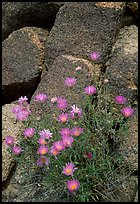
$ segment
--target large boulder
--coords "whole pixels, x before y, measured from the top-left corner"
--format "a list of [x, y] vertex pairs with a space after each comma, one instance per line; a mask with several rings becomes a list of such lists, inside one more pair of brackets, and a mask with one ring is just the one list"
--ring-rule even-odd
[[28, 26], [32, 26], [45, 28], [50, 29], [52, 26], [54, 22], [56, 14], [61, 6], [65, 3], [63, 2], [2, 2], [2, 38], [3, 40], [12, 32], [23, 27]]
[[[42, 93], [43, 92], [47, 94], [49, 98], [50, 99], [54, 97], [60, 97], [58, 96], [64, 97], [66, 98], [68, 103], [69, 107], [74, 104], [78, 106], [83, 107], [83, 98], [85, 94], [83, 93], [84, 91], [84, 87], [90, 84], [91, 83], [92, 75], [96, 76], [97, 79], [99, 75], [99, 66], [97, 65], [93, 65], [87, 60], [85, 60], [81, 58], [77, 58], [71, 55], [64, 55], [57, 57], [54, 61], [54, 62], [48, 71], [42, 78], [40, 83], [39, 84], [37, 89], [32, 97], [30, 104], [30, 107], [32, 112], [32, 116], [34, 115], [36, 121], [40, 108], [40, 104], [34, 101], [34, 99], [35, 95], [41, 92]], [[66, 86], [63, 81], [69, 76], [73, 77], [77, 79], [77, 82], [75, 86], [71, 88]], [[42, 114], [46, 114], [47, 108], [48, 110], [48, 106], [47, 102], [41, 105], [42, 110], [44, 110]], [[74, 64], [77, 64], [77, 67], [81, 65], [82, 69], [79, 74]]]
[[45, 42], [47, 38], [49, 33], [47, 30], [39, 28], [31, 27], [26, 27], [19, 30], [15, 31], [11, 34], [9, 36], [6, 40], [3, 41], [2, 46], [2, 62], [3, 60], [2, 67], [2, 102], [3, 104], [11, 102], [18, 99], [22, 94], [26, 95], [30, 98], [32, 94], [36, 88], [38, 83], [39, 83], [41, 74], [44, 69], [45, 71], [44, 60], [44, 42]]
[[2, 107], [2, 182], [6, 180], [10, 174], [10, 172], [15, 163], [14, 159], [13, 158], [9, 152], [7, 150], [7, 146], [5, 144], [5, 140], [6, 136], [10, 135], [14, 137], [15, 143], [19, 143], [21, 137], [21, 133], [24, 127], [23, 123], [21, 122], [17, 122], [14, 115], [11, 110], [15, 105], [14, 103], [10, 104], [7, 104]]
[[59, 10], [56, 16], [55, 23], [51, 30], [50, 34], [46, 43], [45, 49], [46, 65], [50, 67], [56, 57], [63, 54], [70, 54], [75, 55], [82, 58], [87, 58], [91, 52], [96, 51], [100, 52], [102, 56], [100, 62], [104, 63], [106, 60], [111, 50], [112, 44], [114, 43], [115, 39], [120, 27], [123, 14], [124, 13], [125, 3], [121, 2], [110, 2], [112, 3], [106, 2], [104, 5], [104, 2], [98, 3], [100, 2], [66, 2]]
[[129, 99], [133, 99], [133, 97], [137, 94], [138, 78], [138, 30], [137, 26], [133, 25], [129, 26], [126, 26], [120, 30], [119, 34], [115, 43], [112, 50], [112, 53], [109, 60], [106, 64], [107, 65], [106, 74], [105, 72], [106, 77], [109, 81], [109, 83], [112, 88], [112, 93], [114, 93], [114, 95], [123, 95]]

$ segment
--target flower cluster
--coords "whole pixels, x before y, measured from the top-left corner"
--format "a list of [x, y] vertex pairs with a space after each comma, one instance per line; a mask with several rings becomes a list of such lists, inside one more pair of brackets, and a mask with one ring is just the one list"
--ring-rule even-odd
[[31, 112], [29, 109], [27, 100], [29, 99], [25, 96], [26, 97], [23, 97], [21, 96], [18, 101], [18, 105], [15, 105], [12, 109], [12, 111], [15, 115], [16, 119], [20, 121], [24, 121], [27, 120], [28, 116], [32, 113]]
[[[81, 123], [77, 120], [80, 118], [84, 118], [84, 114], [82, 109], [75, 104], [71, 104], [70, 108], [66, 98], [62, 96], [55, 96], [50, 99], [51, 106], [56, 108], [58, 112], [58, 116], [57, 114], [55, 123], [59, 124], [59, 130], [57, 127], [57, 133], [52, 129], [46, 127], [47, 124], [45, 124], [45, 128], [42, 127], [39, 131], [37, 128], [31, 127], [26, 128], [23, 132], [23, 138], [30, 142], [32, 138], [37, 138], [36, 144], [37, 144], [36, 154], [37, 158], [36, 164], [39, 168], [45, 166], [49, 166], [52, 161], [58, 161], [58, 157], [66, 153], [67, 149], [71, 150], [77, 140], [83, 140], [84, 136], [85, 128], [81, 127]], [[66, 182], [67, 188], [70, 193], [76, 191], [80, 186], [79, 180], [75, 179], [75, 171], [80, 168], [75, 167], [76, 162], [75, 162], [70, 158], [69, 163], [65, 163], [65, 167], [64, 164], [60, 167], [62, 171], [61, 171], [63, 176], [72, 177], [71, 179]], [[16, 105], [12, 108], [12, 112], [14, 113], [17, 120], [21, 121], [25, 121], [31, 113], [28, 106], [28, 98], [25, 96], [21, 96], [18, 101], [18, 105]], [[127, 107], [122, 107], [122, 105], [126, 104], [127, 100], [124, 96], [117, 95], [114, 100], [117, 105], [120, 105], [122, 115], [127, 118], [134, 114], [134, 110], [130, 107], [126, 106]], [[5, 144], [9, 147], [14, 155], [19, 155], [23, 151], [21, 147], [15, 143], [14, 136], [8, 135], [5, 139]], [[90, 98], [91, 97], [99, 92], [97, 88], [93, 85], [89, 85], [83, 88], [82, 93], [86, 95]], [[70, 89], [76, 85], [78, 80], [76, 78], [68, 76], [62, 83]], [[34, 101], [41, 104], [45, 102], [49, 97], [44, 93], [39, 93], [34, 96]], [[83, 154], [84, 160], [92, 161], [93, 156], [91, 148], [87, 153], [86, 148], [82, 147], [84, 150], [84, 156]], [[90, 58], [95, 61], [99, 60], [101, 56], [99, 52], [94, 52], [90, 54]], [[82, 67], [77, 66], [75, 70], [77, 72], [82, 70]]]

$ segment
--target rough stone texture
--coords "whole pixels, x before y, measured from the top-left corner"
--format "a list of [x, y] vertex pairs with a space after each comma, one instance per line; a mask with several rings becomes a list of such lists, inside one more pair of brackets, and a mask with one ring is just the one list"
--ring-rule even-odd
[[131, 120], [129, 121], [130, 127], [129, 135], [125, 138], [124, 139], [124, 140], [120, 147], [120, 150], [119, 150], [122, 155], [123, 155], [125, 159], [127, 164], [133, 168], [134, 170], [138, 170], [138, 112], [136, 109], [135, 114]]
[[45, 70], [44, 61], [44, 42], [45, 42], [47, 38], [49, 33], [47, 30], [39, 28], [31, 27], [25, 27], [25, 28], [15, 31], [11, 34], [9, 36], [2, 44], [2, 96], [3, 104], [8, 102], [9, 104], [9, 100], [11, 101], [15, 100], [23, 94], [30, 96], [31, 92], [34, 92], [39, 81], [42, 70]]
[[138, 202], [138, 191], [137, 191], [134, 202]]
[[23, 27], [28, 26], [35, 26], [50, 29], [52, 26], [54, 22], [56, 14], [61, 6], [65, 3], [63, 2], [2, 2], [2, 38], [3, 40], [12, 32]]
[[46, 58], [45, 62], [48, 67], [52, 64], [54, 59], [58, 56], [64, 54], [70, 54], [75, 55], [79, 57], [85, 58], [89, 57], [89, 54], [94, 51], [99, 51], [102, 55], [100, 62], [104, 63], [107, 59], [108, 55], [111, 51], [111, 47], [115, 40], [115, 38], [119, 30], [122, 17], [124, 11], [125, 3], [121, 2], [113, 2], [110, 4], [109, 2], [105, 2], [106, 4], [101, 3], [97, 2], [66, 2], [59, 10], [56, 16], [55, 24], [52, 28], [45, 47], [45, 54]]
[[[110, 198], [110, 200], [106, 199], [102, 200], [104, 202], [134, 202], [135, 197], [138, 186], [138, 178], [134, 176], [129, 176], [124, 178], [120, 177], [120, 181], [122, 182], [121, 185], [119, 185], [117, 190], [113, 191], [113, 190], [108, 192], [104, 192], [104, 194]], [[118, 179], [119, 181], [119, 178]]]
[[[53, 97], [57, 97], [59, 96], [66, 97], [69, 107], [74, 104], [78, 104], [76, 105], [82, 107], [83, 103], [83, 97], [84, 87], [90, 84], [91, 82], [91, 72], [98, 77], [99, 73], [99, 69], [98, 65], [93, 65], [87, 60], [86, 60], [79, 58], [74, 57], [70, 55], [63, 55], [58, 57], [57, 57], [52, 65], [48, 71], [42, 78], [42, 79], [38, 87], [31, 100], [30, 106], [33, 111], [32, 115], [35, 114], [35, 120], [39, 110], [40, 109], [40, 105], [36, 102], [34, 102], [34, 97], [37, 93], [41, 92], [45, 92], [49, 97], [50, 100]], [[64, 82], [65, 78], [69, 76], [71, 76], [76, 78], [77, 79], [77, 83], [74, 87], [70, 88], [65, 85]], [[81, 70], [79, 74], [75, 69], [74, 63], [82, 67], [82, 72]], [[45, 107], [44, 108], [44, 110], [47, 110], [47, 102], [41, 105], [41, 108]]]
[[130, 11], [134, 17], [134, 18], [138, 20], [138, 2], [127, 2], [126, 6], [127, 4], [127, 9], [128, 7]]
[[19, 122], [16, 122], [15, 116], [14, 115], [11, 111], [12, 107], [16, 104], [13, 103], [11, 104], [7, 104], [2, 107], [2, 181], [5, 181], [7, 178], [13, 165], [14, 165], [14, 161], [10, 154], [7, 150], [7, 146], [6, 146], [4, 141], [6, 136], [9, 135], [13, 136], [15, 139], [15, 143], [17, 143], [18, 145], [21, 136], [21, 132], [24, 126], [23, 127], [23, 123]]
[[106, 63], [107, 67], [106, 72], [106, 77], [109, 81], [109, 83], [112, 87], [112, 92], [117, 95], [120, 94], [121, 96], [121, 94], [125, 96], [129, 99], [133, 98], [133, 96], [137, 93], [138, 79], [138, 30], [137, 26], [133, 25], [132, 25], [128, 27], [127, 26], [121, 29], [116, 42], [113, 47], [111, 57], [110, 55], [110, 60]]

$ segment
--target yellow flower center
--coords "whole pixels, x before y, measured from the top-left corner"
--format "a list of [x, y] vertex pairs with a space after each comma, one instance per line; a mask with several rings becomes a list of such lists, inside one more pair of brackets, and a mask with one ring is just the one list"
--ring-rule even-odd
[[70, 169], [66, 169], [66, 171], [65, 169], [66, 173], [71, 173], [73, 171]]
[[47, 152], [46, 149], [43, 149], [41, 152], [43, 155]]
[[79, 136], [79, 131], [76, 131], [75, 134], [75, 136]]
[[76, 185], [72, 185], [71, 188], [71, 190], [75, 190], [77, 186]]
[[43, 164], [44, 163], [46, 162], [46, 159], [44, 158], [41, 159]]
[[66, 117], [63, 116], [61, 119], [62, 122], [66, 122]]

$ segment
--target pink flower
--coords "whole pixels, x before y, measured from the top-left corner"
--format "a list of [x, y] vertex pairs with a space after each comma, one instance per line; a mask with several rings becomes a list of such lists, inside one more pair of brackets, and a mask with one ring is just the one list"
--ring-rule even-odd
[[23, 134], [25, 137], [29, 137], [29, 138], [33, 137], [33, 136], [35, 133], [35, 129], [33, 128], [26, 128], [23, 133]]
[[65, 81], [65, 84], [70, 87], [74, 86], [76, 83], [76, 79], [71, 77], [67, 77]]
[[90, 58], [93, 60], [99, 60], [101, 55], [100, 54], [99, 52], [93, 52], [90, 54]]
[[66, 149], [65, 148], [65, 147], [62, 141], [58, 140], [60, 141], [56, 141], [53, 143], [53, 147], [59, 151]]
[[80, 127], [74, 127], [73, 129], [72, 127], [71, 134], [73, 136], [80, 136], [83, 132], [84, 129]]
[[67, 183], [67, 187], [70, 192], [72, 192], [78, 189], [80, 185], [80, 182], [78, 180], [74, 179], [72, 180], [68, 180]]
[[31, 111], [26, 109], [27, 108], [23, 108], [17, 113], [16, 114], [16, 119], [20, 121], [25, 121], [28, 117], [30, 115]]
[[27, 106], [28, 105], [28, 101], [27, 103], [28, 99], [25, 95], [24, 97], [21, 96], [18, 101], [20, 105]]
[[78, 71], [82, 70], [82, 68], [83, 67], [79, 66], [78, 67], [77, 66], [75, 70]]
[[67, 163], [65, 167], [63, 167], [63, 169], [62, 173], [63, 173], [68, 176], [73, 176], [74, 171], [78, 168], [74, 168], [74, 164], [72, 163], [68, 163], [68, 165]]
[[35, 101], [39, 102], [43, 102], [46, 101], [47, 97], [48, 96], [44, 93], [40, 93], [35, 96]]
[[37, 163], [38, 166], [42, 167], [44, 163], [47, 167], [48, 166], [50, 162], [49, 158], [48, 158], [44, 156], [40, 156], [42, 157], [38, 158]]
[[53, 97], [51, 100], [52, 103], [56, 103], [57, 101], [57, 97]]
[[89, 153], [85, 152], [84, 155], [85, 158], [91, 159], [93, 156], [91, 152], [87, 152]]
[[47, 142], [44, 137], [40, 137], [38, 141], [39, 144], [42, 145], [46, 145], [47, 143]]
[[20, 154], [22, 150], [20, 146], [14, 146], [12, 149], [13, 154], [18, 155]]
[[118, 104], [122, 104], [126, 103], [126, 98], [123, 96], [120, 95], [115, 97], [115, 102]]
[[43, 130], [38, 132], [40, 136], [45, 138], [48, 139], [52, 138], [52, 134], [54, 134], [50, 132], [50, 130], [46, 129], [48, 130], [45, 129]]
[[75, 104], [72, 106], [71, 105], [72, 110], [70, 112], [70, 116], [73, 120], [75, 117], [81, 117], [82, 115], [82, 109], [78, 108]]
[[15, 114], [19, 113], [22, 109], [22, 106], [18, 105], [16, 105], [12, 108], [12, 112]]
[[68, 121], [69, 117], [68, 118], [68, 113], [63, 113], [58, 116], [58, 121], [62, 123], [64, 123]]
[[5, 139], [5, 144], [9, 146], [12, 146], [14, 143], [14, 137], [10, 136], [7, 136]]
[[56, 149], [53, 145], [50, 151], [50, 154], [55, 156], [59, 154], [60, 152], [59, 153], [58, 149]]
[[126, 117], [129, 117], [133, 115], [134, 111], [135, 110], [130, 107], [125, 107], [121, 109], [121, 113]]
[[63, 138], [63, 136], [68, 136], [66, 137], [70, 136], [70, 129], [68, 128], [62, 128], [60, 132], [60, 134]]
[[70, 137], [64, 136], [63, 135], [62, 142], [65, 147], [71, 147], [73, 142], [74, 142], [74, 141], [73, 137], [68, 136]]
[[84, 89], [85, 92], [83, 92], [89, 95], [92, 95], [96, 93], [96, 88], [93, 86], [88, 86], [84, 88]]
[[37, 153], [41, 155], [43, 155], [47, 153], [48, 153], [48, 148], [46, 146], [42, 145], [38, 148], [38, 149]]
[[61, 97], [58, 97], [57, 100], [57, 107], [61, 110], [63, 110], [67, 108], [68, 106], [66, 99]]

